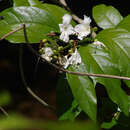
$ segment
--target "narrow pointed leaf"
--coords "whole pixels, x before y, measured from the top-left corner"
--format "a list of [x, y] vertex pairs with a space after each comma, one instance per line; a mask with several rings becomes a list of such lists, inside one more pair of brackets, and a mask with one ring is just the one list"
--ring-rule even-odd
[[92, 12], [94, 20], [95, 20], [98, 26], [104, 29], [108, 28], [112, 28], [116, 27], [116, 26], [123, 18], [119, 12], [118, 11], [118, 10], [111, 6], [107, 6], [103, 4], [99, 5], [98, 5], [94, 7]]

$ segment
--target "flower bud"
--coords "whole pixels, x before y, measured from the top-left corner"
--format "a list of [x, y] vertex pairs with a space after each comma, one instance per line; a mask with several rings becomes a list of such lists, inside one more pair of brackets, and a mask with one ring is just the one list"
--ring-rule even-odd
[[53, 50], [54, 55], [57, 51], [55, 50]]
[[47, 39], [42, 39], [42, 42], [45, 43], [47, 42]]
[[71, 54], [73, 53], [73, 49], [72, 48], [68, 50], [68, 53]]
[[44, 48], [41, 48], [39, 51], [40, 54], [43, 54], [44, 52]]
[[62, 45], [61, 47], [60, 45], [58, 48], [58, 51], [62, 51], [63, 49]]
[[58, 59], [58, 58], [55, 54], [53, 57], [54, 59]]
[[74, 41], [75, 40], [70, 40], [69, 42], [71, 45]]
[[47, 47], [50, 45], [47, 43], [45, 43], [44, 46]]

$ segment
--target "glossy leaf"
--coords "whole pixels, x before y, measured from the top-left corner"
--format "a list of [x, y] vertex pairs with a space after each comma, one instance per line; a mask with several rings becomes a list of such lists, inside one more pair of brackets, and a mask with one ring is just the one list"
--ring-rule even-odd
[[[72, 92], [75, 98], [84, 112], [86, 112], [88, 115], [92, 120], [96, 120], [97, 108], [96, 103], [97, 105], [97, 101], [94, 87], [92, 80], [87, 77], [81, 76], [79, 76], [69, 74], [67, 74], [67, 78], [70, 86], [72, 90]], [[72, 71], [81, 72], [86, 72], [86, 69], [84, 65], [82, 64], [77, 67], [72, 67], [68, 68]]]
[[32, 6], [38, 4], [40, 4], [40, 1], [36, 0], [13, 0], [13, 5], [14, 7], [23, 6]]
[[95, 20], [98, 26], [104, 29], [108, 28], [112, 28], [116, 27], [116, 26], [123, 18], [119, 12], [118, 11], [118, 10], [111, 6], [107, 6], [103, 4], [99, 5], [98, 5], [94, 7], [92, 12], [94, 20]]
[[121, 28], [125, 29], [130, 32], [130, 15], [129, 15], [123, 19], [118, 25], [117, 28]]
[[[94, 45], [89, 45], [85, 47], [81, 47], [79, 50], [80, 54], [82, 58], [82, 61], [86, 67], [88, 73], [109, 74], [115, 75], [119, 75], [120, 72], [116, 64], [114, 64], [110, 56], [107, 48], [100, 47], [100, 46], [98, 47]], [[128, 97], [122, 89], [120, 80], [115, 79], [111, 79], [95, 77], [91, 77], [95, 83], [96, 84], [98, 82], [104, 85], [111, 100], [115, 103], [119, 105], [119, 106], [126, 115], [128, 115], [129, 111], [128, 101]], [[83, 72], [82, 70], [81, 72]]]
[[[126, 31], [128, 30], [120, 29], [108, 29], [106, 30], [105, 30], [100, 33], [99, 33], [97, 38], [105, 44], [109, 50], [109, 52], [112, 58], [113, 62], [115, 62], [116, 66], [118, 67], [120, 72], [119, 75], [124, 76], [130, 77], [130, 32]], [[130, 81], [124, 80], [124, 81], [130, 88]]]
[[59, 120], [73, 120], [79, 115], [82, 110], [79, 105], [77, 101], [75, 99], [72, 103], [72, 105], [64, 114], [60, 116]]
[[58, 80], [58, 82], [56, 88], [56, 99], [58, 114], [57, 112], [58, 116], [59, 117], [68, 110], [69, 110], [72, 104], [73, 100], [73, 96], [69, 85], [67, 81], [66, 76], [67, 75], [64, 74], [60, 75], [60, 76]]
[[[52, 31], [58, 32], [59, 31], [59, 27], [58, 24], [62, 22], [62, 17], [66, 12], [65, 10], [55, 5], [43, 4], [37, 4], [37, 1], [39, 0], [22, 0], [20, 3], [19, 0], [15, 0], [14, 7], [10, 8], [7, 9], [0, 13], [0, 16], [2, 16], [5, 18], [2, 20], [0, 20], [0, 37], [11, 31], [16, 29], [24, 23], [26, 24], [27, 34], [28, 38], [30, 43], [38, 43], [41, 39], [45, 38], [49, 38], [45, 36]], [[15, 33], [6, 39], [13, 43], [23, 43], [25, 42], [23, 34], [23, 30], [20, 31]], [[20, 6], [23, 4], [25, 6]]]

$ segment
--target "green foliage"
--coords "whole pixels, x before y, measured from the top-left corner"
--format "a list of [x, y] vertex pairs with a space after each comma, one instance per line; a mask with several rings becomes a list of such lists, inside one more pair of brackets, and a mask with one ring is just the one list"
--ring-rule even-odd
[[10, 103], [11, 99], [10, 93], [7, 91], [2, 91], [4, 92], [0, 92], [0, 106], [4, 106]]
[[99, 130], [98, 126], [96, 126], [98, 125], [92, 122], [74, 122], [76, 123], [68, 122], [48, 122], [36, 120], [35, 121], [27, 119], [21, 116], [17, 115], [12, 115], [6, 118], [2, 118], [0, 121], [0, 128], [3, 129], [14, 129], [12, 130], [19, 129], [40, 129], [57, 130], [67, 130], [65, 129], [70, 130], [74, 129], [77, 130]]
[[[69, 70], [76, 72], [93, 73], [102, 74], [106, 74], [124, 76], [130, 77], [130, 19], [130, 15], [129, 15], [123, 19], [121, 15], [114, 7], [101, 4], [94, 7], [93, 10], [93, 17], [98, 26], [104, 30], [98, 33], [96, 38], [106, 46], [100, 46], [92, 44], [85, 43], [84, 46], [80, 46], [79, 50], [78, 50], [82, 59], [82, 64], [75, 66], [70, 66]], [[120, 108], [124, 116], [128, 116], [129, 112], [130, 102], [129, 97], [123, 89], [121, 83], [125, 83], [130, 88], [130, 81], [115, 79], [96, 77], [89, 77], [66, 74], [59, 80], [57, 88], [57, 101], [59, 113], [59, 120], [73, 120], [83, 110], [92, 120], [97, 121], [97, 100], [95, 88], [98, 82], [99, 83], [104, 86], [111, 101], [115, 106]], [[58, 24], [61, 23], [62, 17], [66, 12], [65, 10], [59, 7], [53, 5], [47, 4], [42, 4], [37, 0], [14, 0], [13, 7], [6, 10], [0, 13], [0, 16], [4, 16], [4, 20], [0, 20], [0, 27], [1, 31], [0, 33], [0, 37], [9, 32], [14, 30], [22, 24], [25, 23], [27, 28], [27, 33], [30, 43], [38, 43], [41, 39], [46, 38], [46, 34], [52, 31], [59, 32]], [[62, 124], [58, 125], [49, 123], [49, 128], [46, 123], [44, 128], [55, 129], [68, 129], [72, 128], [76, 130], [80, 129], [84, 129], [84, 125], [79, 127], [77, 124], [70, 124], [73, 126]], [[7, 40], [13, 43], [21, 43], [25, 42], [24, 39], [23, 32], [22, 30], [8, 37]], [[102, 125], [103, 128], [110, 128], [119, 122], [112, 117], [111, 122], [103, 122]], [[113, 112], [117, 113], [117, 110]], [[56, 40], [54, 43], [56, 44]], [[65, 79], [67, 76], [67, 80]]]
[[[92, 118], [90, 119], [96, 120], [96, 111], [97, 111], [96, 107], [97, 99], [96, 101], [96, 96], [93, 83], [88, 77], [78, 76], [67, 74], [68, 81], [70, 86], [72, 90], [72, 92], [75, 98], [79, 104], [82, 109]], [[72, 71], [81, 72], [87, 72], [86, 69], [86, 65], [85, 67], [83, 60], [82, 63], [78, 68], [74, 67], [70, 67], [71, 72]]]
[[116, 26], [123, 18], [119, 12], [115, 8], [111, 6], [107, 6], [103, 4], [99, 5], [98, 5], [93, 8], [93, 12], [91, 13], [93, 13], [93, 17], [99, 27], [103, 28], [103, 29], [116, 27]]
[[[9, 8], [0, 13], [0, 16], [2, 16], [5, 18], [2, 20], [0, 20], [0, 29], [3, 31], [0, 31], [0, 37], [1, 37], [11, 31], [16, 29], [24, 23], [26, 24], [28, 38], [30, 43], [38, 43], [41, 39], [45, 38], [49, 38], [45, 36], [52, 31], [58, 32], [59, 30], [58, 24], [62, 22], [62, 16], [66, 13], [68, 13], [65, 10], [59, 7], [54, 5], [44, 4], [39, 4], [41, 3], [37, 1], [39, 0], [24, 0], [20, 1], [18, 0], [14, 0], [13, 7], [11, 8]], [[23, 43], [25, 42], [23, 32], [23, 30], [20, 31], [15, 33], [6, 39], [13, 43]]]
[[[110, 6], [100, 5], [97, 6], [93, 8], [93, 16], [98, 25], [106, 30], [101, 31], [97, 36], [96, 38], [100, 41], [104, 43], [106, 47], [91, 45], [80, 47], [79, 51], [82, 58], [82, 64], [77, 67], [79, 69], [73, 68], [75, 67], [70, 67], [70, 70], [78, 72], [82, 72], [104, 74], [117, 75], [126, 76], [130, 77], [129, 62], [130, 61], [129, 56], [130, 49], [129, 45], [130, 41], [130, 34], [127, 30], [121, 29], [123, 28], [127, 28], [128, 23], [129, 16], [122, 20], [123, 18], [122, 17], [116, 9]], [[88, 108], [90, 106], [89, 105], [94, 103], [93, 100], [93, 96], [87, 95], [89, 96], [87, 97], [83, 96], [87, 93], [94, 95], [93, 94], [94, 90], [93, 90], [96, 83], [98, 83], [102, 84], [106, 88], [109, 98], [120, 107], [124, 114], [128, 116], [129, 112], [129, 99], [127, 95], [121, 87], [121, 81], [116, 79], [110, 79], [95, 77], [91, 77], [91, 80], [87, 78], [79, 76], [75, 76], [71, 75], [68, 74], [68, 80], [74, 96], [83, 110], [93, 119], [96, 117], [96, 112], [94, 112], [94, 107], [95, 107], [96, 110], [96, 103], [95, 101], [95, 106], [91, 107], [90, 112]], [[125, 80], [123, 81], [129, 86], [130, 82]], [[106, 29], [105, 28], [109, 28], [111, 29]], [[94, 86], [91, 85], [94, 83]], [[89, 90], [85, 89], [89, 88]], [[96, 102], [96, 98], [95, 96], [95, 100]], [[105, 21], [104, 19], [105, 16]]]
[[62, 74], [59, 79], [57, 84], [56, 95], [57, 106], [58, 112], [59, 120], [74, 120], [76, 116], [77, 117], [79, 115], [82, 110], [79, 105], [75, 99], [73, 99], [73, 96], [69, 85], [65, 76], [65, 74]]
[[130, 32], [130, 15], [129, 15], [123, 19], [117, 26], [117, 28], [121, 28], [125, 29]]
[[72, 106], [69, 108], [70, 109], [65, 112], [64, 113], [64, 114], [60, 116], [59, 120], [73, 120], [79, 115], [82, 110], [76, 100], [75, 99], [72, 103]]

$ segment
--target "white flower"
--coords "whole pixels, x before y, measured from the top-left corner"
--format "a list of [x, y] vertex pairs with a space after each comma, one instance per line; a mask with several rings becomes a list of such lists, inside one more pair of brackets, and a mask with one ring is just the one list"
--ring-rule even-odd
[[101, 46], [106, 47], [102, 42], [96, 40], [96, 41], [93, 42], [93, 44], [97, 46]]
[[63, 23], [61, 24], [59, 24], [61, 35], [60, 34], [60, 39], [64, 41], [64, 42], [68, 42], [69, 40], [69, 35], [74, 34], [75, 33], [73, 28], [71, 24], [70, 23], [70, 22], [72, 18], [70, 15], [66, 14], [63, 16]]
[[51, 48], [49, 47], [45, 47], [44, 50], [44, 54], [41, 55], [41, 57], [50, 62], [52, 59], [52, 57], [51, 57], [53, 54], [53, 52]]
[[69, 61], [67, 57], [69, 56], [65, 56], [62, 58], [62, 62], [61, 60], [63, 67], [64, 65], [65, 70], [69, 65]]
[[72, 53], [72, 54], [68, 59], [66, 55], [63, 59], [63, 64], [65, 69], [70, 65], [71, 65], [75, 66], [81, 63], [81, 57], [77, 50], [76, 48], [74, 53]]
[[82, 23], [77, 25], [76, 25], [74, 29], [77, 35], [78, 35], [78, 39], [82, 40], [83, 38], [90, 34], [91, 31], [90, 28], [91, 19], [85, 15], [84, 14], [84, 19]]
[[81, 63], [81, 58], [80, 54], [79, 54], [77, 49], [76, 48], [74, 54], [73, 52], [70, 58], [68, 59], [70, 64], [72, 65], [76, 65]]
[[120, 112], [121, 112], [121, 110], [118, 106], [117, 111]]

